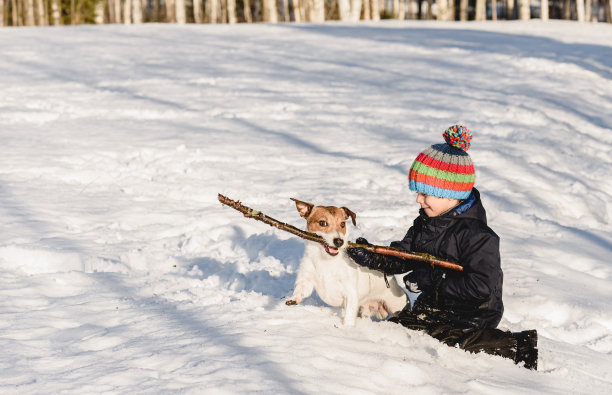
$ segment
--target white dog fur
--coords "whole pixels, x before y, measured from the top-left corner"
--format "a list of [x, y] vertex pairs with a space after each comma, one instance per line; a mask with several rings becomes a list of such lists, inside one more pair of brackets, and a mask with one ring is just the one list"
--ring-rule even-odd
[[407, 296], [391, 275], [388, 288], [382, 273], [355, 264], [345, 251], [348, 241], [348, 226], [345, 221], [351, 216], [354, 226], [356, 215], [346, 207], [324, 206], [315, 206], [310, 203], [292, 199], [296, 202], [296, 206], [301, 216], [307, 220], [307, 230], [324, 237], [327, 245], [312, 242], [308, 242], [298, 270], [294, 291], [291, 299], [286, 302], [287, 305], [295, 305], [311, 295], [314, 289], [325, 303], [332, 306], [342, 306], [344, 311], [344, 325], [353, 326], [357, 317], [369, 317], [374, 314], [381, 319], [402, 309], [408, 302]]

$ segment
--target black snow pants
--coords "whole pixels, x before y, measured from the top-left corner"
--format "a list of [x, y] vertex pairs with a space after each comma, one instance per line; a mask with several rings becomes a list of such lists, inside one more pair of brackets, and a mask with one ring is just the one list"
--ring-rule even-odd
[[408, 304], [396, 317], [392, 317], [390, 321], [401, 324], [410, 329], [423, 331], [438, 340], [452, 347], [457, 346], [462, 349], [474, 353], [482, 352], [511, 359], [517, 364], [523, 362], [526, 369], [537, 370], [538, 351], [537, 346], [537, 331], [531, 330], [515, 333], [492, 328], [474, 326], [464, 322], [455, 320], [453, 312], [443, 311], [431, 307], [424, 303], [420, 303], [416, 303], [412, 310]]

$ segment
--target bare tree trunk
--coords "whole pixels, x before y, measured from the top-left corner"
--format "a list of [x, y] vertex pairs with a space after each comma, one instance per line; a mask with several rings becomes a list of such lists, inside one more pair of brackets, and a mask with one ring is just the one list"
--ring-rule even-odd
[[363, 20], [371, 20], [371, 0], [363, 0]]
[[276, 4], [276, 0], [262, 0], [262, 9], [263, 17], [262, 15], [263, 22], [276, 23], [278, 22], [278, 16]]
[[193, 12], [194, 22], [198, 24], [202, 23], [202, 0], [193, 0]]
[[[115, 15], [115, 19], [114, 23], [118, 23], [117, 24], [122, 22], [121, 11], [121, 1], [119, 0], [111, 0], [113, 3], [114, 11]], [[58, 1], [61, 5], [61, 0], [59, 0]], [[60, 7], [60, 11], [61, 13], [61, 9]]]
[[[243, 7], [244, 5], [244, 11], [245, 21], [248, 23], [252, 23], [252, 15], [250, 5], [250, 1], [248, 0], [244, 0]], [[295, 14], [295, 9], [294, 12]]]
[[97, 24], [104, 24], [104, 14], [105, 2], [103, 1], [99, 1], [95, 3], [94, 12], [94, 22]]
[[582, 22], [586, 21], [585, 20], [585, 13], [584, 0], [576, 0], [575, 3], [576, 3], [577, 21]]
[[612, 23], [612, 0], [607, 0], [607, 4], [605, 7], [605, 9], [606, 19], [608, 23]]
[[362, 0], [351, 0], [351, 21], [356, 22], [360, 20], [362, 7]]
[[186, 11], [185, 0], [176, 0], [176, 22], [179, 24], [185, 24], [186, 22]]
[[459, 19], [461, 21], [467, 21], [468, 19], [468, 0], [460, 0], [460, 4]]
[[35, 24], [34, 9], [34, 0], [27, 0], [24, 4], [24, 11], [25, 21], [24, 25], [27, 26], [34, 26]]
[[175, 23], [176, 21], [176, 1], [174, 0], [165, 0], [166, 17], [166, 21], [170, 23]]
[[18, 10], [17, 1], [18, 0], [9, 0], [11, 4], [11, 12], [12, 26], [19, 26]]
[[[569, 20], [571, 17], [571, 4], [570, 0], [564, 0], [562, 11], [562, 19]], [[607, 0], [609, 1], [611, 0]]]
[[449, 19], [449, 15], [448, 4], [447, 0], [437, 0], [438, 7], [437, 10], [438, 15], [437, 16], [437, 20], [442, 21], [448, 21]]
[[221, 23], [227, 23], [227, 0], [222, 0], [220, 1], [221, 13], [221, 17], [220, 19]]
[[498, 19], [497, 12], [497, 0], [491, 0], [492, 17], [491, 18], [492, 20], [496, 20]]
[[541, 0], [541, 5], [540, 16], [541, 20], [545, 20], [543, 21], [549, 20], [549, 7], [548, 0]]
[[426, 19], [429, 20], [433, 19], [433, 0], [427, 0], [427, 14]]
[[140, 0], [132, 0], [132, 15], [133, 23], [138, 24], [144, 23], [143, 22], [143, 13], [142, 4]]
[[123, 7], [123, 23], [126, 24], [131, 24], [132, 22], [132, 1], [135, 1], [133, 0], [124, 0]]
[[5, 9], [4, 0], [0, 0], [0, 27], [6, 26], [5, 25]]
[[236, 8], [236, 0], [227, 0], [227, 6], [228, 22], [229, 24], [233, 24], [237, 23]]
[[592, 0], [585, 0], [585, 21], [588, 22], [592, 22]]
[[310, 22], [321, 23], [325, 21], [325, 0], [309, 0], [309, 10], [308, 8], [309, 20]]
[[343, 21], [348, 21], [350, 18], [350, 1], [348, 0], [338, 0], [339, 16], [340, 20]]
[[283, 12], [283, 21], [286, 22], [290, 22], [289, 2], [288, 0], [287, 0], [282, 0]]
[[214, 24], [218, 23], [220, 5], [219, 0], [206, 0], [206, 13], [208, 18], [208, 22], [212, 24]]
[[475, 20], [478, 21], [482, 21], [486, 20], [486, 0], [476, 0], [475, 16]]
[[393, 19], [398, 19], [399, 17], [399, 0], [393, 0]]
[[[45, 24], [45, 19], [46, 9], [44, 5], [44, 1], [42, 0], [36, 0], [35, 5], [36, 3], [36, 24], [40, 26], [46, 25]], [[4, 0], [0, 0], [1, 3]]]
[[510, 19], [514, 19], [514, 4], [515, 0], [507, 0], [507, 19], [512, 20]]
[[529, 20], [531, 16], [530, 11], [530, 0], [518, 0], [519, 12], [519, 20]]
[[379, 0], [371, 0], [370, 4], [371, 6], [371, 19], [375, 21], [381, 20], [380, 19], [380, 5]]
[[301, 10], [300, 1], [301, 0], [293, 0], [292, 3], [293, 12], [294, 16], [294, 21], [299, 23], [300, 22], [302, 21], [300, 10]]

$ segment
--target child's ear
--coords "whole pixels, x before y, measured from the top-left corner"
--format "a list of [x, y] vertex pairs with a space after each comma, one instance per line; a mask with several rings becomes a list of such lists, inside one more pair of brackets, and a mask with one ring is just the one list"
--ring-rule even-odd
[[310, 214], [314, 205], [310, 203], [301, 201], [294, 198], [290, 198], [295, 202], [296, 202], [296, 206], [298, 211], [302, 217], [307, 218]]
[[346, 217], [347, 220], [349, 217], [350, 216], [352, 220], [353, 225], [356, 226], [356, 214], [352, 211], [346, 207], [343, 207], [340, 209], [344, 210]]

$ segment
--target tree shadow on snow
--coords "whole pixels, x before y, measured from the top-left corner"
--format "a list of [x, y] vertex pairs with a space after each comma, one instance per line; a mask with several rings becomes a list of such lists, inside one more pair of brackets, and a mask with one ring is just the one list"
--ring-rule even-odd
[[[567, 43], [546, 37], [466, 29], [450, 29], [407, 26], [403, 28], [395, 25], [387, 27], [369, 26], [353, 26], [328, 24], [324, 25], [287, 24], [282, 26], [289, 29], [303, 30], [328, 36], [354, 38], [373, 41], [381, 44], [390, 43], [406, 43], [431, 49], [450, 50], [456, 48], [472, 51], [501, 54], [520, 57], [530, 57], [550, 60], [556, 62], [571, 63], [608, 79], [612, 78], [612, 47], [583, 43]], [[449, 57], [455, 56], [449, 51]]]
[[238, 256], [244, 256], [241, 252], [248, 256], [248, 263], [243, 260], [223, 262], [209, 257], [200, 257], [183, 261], [190, 269], [189, 274], [202, 279], [214, 276], [218, 278], [220, 285], [236, 291], [255, 292], [277, 299], [281, 299], [292, 292], [299, 262], [304, 253], [304, 244], [301, 240], [295, 239], [282, 240], [271, 234], [255, 234], [247, 237], [242, 229], [236, 226], [234, 229], [235, 233], [232, 239], [232, 249], [236, 251]]

